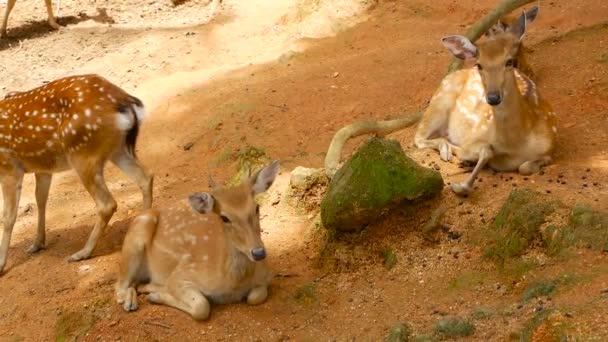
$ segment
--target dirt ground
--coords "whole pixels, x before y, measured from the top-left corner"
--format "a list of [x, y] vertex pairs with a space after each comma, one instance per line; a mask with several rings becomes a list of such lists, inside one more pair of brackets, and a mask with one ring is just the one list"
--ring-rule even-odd
[[[33, 256], [25, 253], [37, 229], [33, 176], [27, 175], [6, 269], [0, 280], [0, 336], [3, 341], [81, 340], [172, 341], [196, 340], [265, 341], [381, 341], [397, 321], [409, 321], [416, 335], [429, 335], [438, 319], [450, 316], [472, 317], [484, 310], [493, 314], [474, 320], [476, 332], [465, 341], [499, 341], [513, 339], [540, 310], [560, 309], [575, 341], [608, 341], [608, 254], [581, 249], [557, 260], [532, 251], [522, 257], [516, 271], [501, 270], [481, 256], [483, 248], [475, 243], [476, 232], [482, 231], [513, 188], [526, 187], [553, 194], [569, 205], [579, 201], [607, 211], [608, 207], [608, 3], [602, 0], [540, 1], [541, 11], [525, 38], [540, 91], [553, 105], [559, 117], [559, 142], [554, 164], [530, 177], [484, 171], [476, 191], [466, 199], [458, 198], [446, 186], [439, 201], [448, 208], [444, 223], [449, 231], [432, 244], [419, 233], [434, 205], [414, 215], [391, 215], [336, 251], [329, 266], [318, 267], [319, 243], [308, 234], [316, 212], [294, 209], [285, 198], [291, 170], [296, 166], [321, 167], [329, 143], [336, 130], [356, 120], [393, 118], [424, 108], [444, 74], [450, 57], [438, 41], [443, 35], [463, 32], [497, 2], [489, 0], [336, 1], [328, 8], [326, 2], [285, 0], [247, 1], [225, 0], [221, 8], [207, 1], [186, 1], [177, 7], [167, 0], [78, 0], [62, 2], [59, 23], [66, 26], [59, 31], [48, 30], [43, 0], [20, 0], [11, 14], [8, 39], [0, 41], [0, 97], [12, 90], [25, 90], [62, 76], [87, 72], [97, 72], [143, 100], [149, 110], [138, 141], [138, 155], [156, 173], [154, 199], [158, 207], [207, 187], [207, 172], [224, 182], [234, 173], [238, 154], [254, 146], [282, 163], [282, 172], [269, 195], [280, 200], [262, 207], [264, 238], [275, 277], [268, 302], [255, 308], [244, 304], [213, 307], [210, 320], [199, 324], [175, 309], [145, 303], [141, 296], [139, 311], [126, 314], [113, 298], [119, 250], [129, 221], [142, 203], [136, 186], [111, 165], [105, 177], [120, 206], [91, 260], [68, 264], [67, 257], [82, 247], [95, 220], [94, 204], [72, 171], [55, 175], [47, 212], [47, 249]], [[455, 163], [442, 163], [435, 152], [413, 150], [414, 126], [393, 135], [413, 158], [424, 164], [437, 163], [446, 183], [465, 178]], [[573, 280], [548, 297], [522, 304], [522, 292], [531, 282], [562, 277]], [[398, 261], [390, 271], [383, 266], [380, 250], [392, 249]], [[364, 140], [358, 137], [347, 145], [346, 156]]]

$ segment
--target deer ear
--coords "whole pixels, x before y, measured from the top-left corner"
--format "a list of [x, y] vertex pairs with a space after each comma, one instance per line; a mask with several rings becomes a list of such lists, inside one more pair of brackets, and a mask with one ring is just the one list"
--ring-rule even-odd
[[477, 47], [467, 38], [463, 36], [456, 35], [452, 36], [442, 37], [442, 44], [457, 58], [462, 60], [476, 58], [478, 54]]
[[189, 202], [192, 208], [196, 211], [203, 214], [210, 213], [213, 209], [215, 204], [215, 200], [212, 195], [206, 192], [199, 192], [189, 195]]
[[258, 194], [266, 191], [271, 186], [275, 179], [279, 171], [279, 162], [276, 160], [258, 172], [252, 179], [252, 190], [254, 194]]
[[510, 31], [517, 39], [521, 41], [523, 39], [526, 29], [527, 23], [526, 16], [526, 12], [523, 12], [522, 14], [513, 25], [512, 27], [511, 25]]
[[525, 12], [527, 24], [529, 24], [535, 20], [539, 12], [539, 8], [538, 6], [534, 6], [529, 10]]

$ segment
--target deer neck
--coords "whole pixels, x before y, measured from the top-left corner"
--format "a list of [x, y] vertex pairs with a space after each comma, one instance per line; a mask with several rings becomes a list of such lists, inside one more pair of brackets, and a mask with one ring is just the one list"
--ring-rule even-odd
[[496, 130], [498, 134], [508, 136], [512, 138], [525, 131], [530, 124], [526, 114], [525, 100], [521, 94], [516, 82], [514, 73], [510, 73], [505, 79], [503, 94], [503, 100], [499, 105], [492, 107], [493, 111], [493, 116], [496, 123]]
[[227, 241], [226, 249], [227, 255], [223, 266], [224, 272], [228, 277], [234, 281], [239, 281], [247, 276], [252, 273], [253, 267], [253, 262], [244, 254], [240, 251], [229, 241]]

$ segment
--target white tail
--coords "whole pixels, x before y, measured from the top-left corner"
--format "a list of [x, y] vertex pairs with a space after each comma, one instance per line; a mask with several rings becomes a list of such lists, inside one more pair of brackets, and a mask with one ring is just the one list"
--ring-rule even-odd
[[139, 292], [147, 293], [150, 302], [171, 306], [186, 312], [199, 321], [206, 319], [210, 313], [209, 303], [232, 303], [246, 298], [250, 306], [265, 302], [271, 275], [265, 263], [266, 251], [261, 238], [259, 208], [254, 200], [254, 196], [267, 190], [273, 182], [279, 170], [279, 163], [275, 161], [237, 187], [229, 188], [215, 188], [210, 193], [202, 192], [192, 194], [188, 200], [168, 209], [149, 210], [135, 218], [128, 231], [123, 244], [119, 279], [116, 285], [117, 300], [127, 312], [138, 308], [136, 287], [143, 282], [150, 282], [137, 288]]
[[[0, 29], [0, 38], [6, 37], [7, 33], [7, 27], [9, 15], [13, 8], [17, 0], [7, 0], [7, 5], [4, 16], [1, 28]], [[52, 4], [51, 0], [44, 0], [46, 6], [48, 18], [47, 20], [50, 27], [54, 29], [58, 29], [61, 27], [57, 23], [53, 11]]]
[[499, 171], [518, 171], [523, 174], [535, 173], [543, 166], [551, 162], [551, 154], [555, 145], [556, 117], [549, 104], [541, 98], [533, 81], [513, 67], [514, 58], [526, 29], [526, 18], [524, 13], [507, 31], [499, 34], [476, 46], [466, 38], [461, 36], [451, 36], [443, 38], [443, 44], [457, 57], [463, 59], [475, 59], [477, 64], [476, 68], [461, 70], [447, 75], [433, 97], [419, 125], [415, 138], [415, 143], [418, 148], [432, 148], [439, 151], [441, 159], [449, 161], [454, 153], [460, 160], [477, 162], [472, 174], [465, 182], [453, 184], [452, 189], [458, 194], [463, 195], [469, 193], [479, 172], [487, 164], [492, 168]]
[[22, 180], [25, 173], [36, 173], [36, 198], [38, 210], [38, 228], [36, 240], [29, 251], [36, 252], [45, 245], [45, 209], [53, 173], [71, 169], [76, 171], [85, 187], [95, 201], [99, 217], [84, 248], [70, 257], [71, 262], [89, 258], [97, 241], [116, 209], [116, 203], [106, 186], [103, 175], [104, 165], [109, 159], [137, 183], [143, 193], [143, 208], [151, 208], [153, 177], [135, 156], [135, 145], [144, 110], [142, 102], [100, 76], [94, 75], [82, 75], [60, 79], [29, 91], [12, 93], [0, 102], [0, 174], [4, 200], [4, 227], [0, 248], [0, 272], [5, 265], [12, 231], [16, 218], [20, 197]]

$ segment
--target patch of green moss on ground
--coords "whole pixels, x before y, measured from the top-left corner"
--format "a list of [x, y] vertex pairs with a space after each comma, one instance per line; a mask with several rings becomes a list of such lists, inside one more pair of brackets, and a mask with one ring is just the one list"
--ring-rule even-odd
[[473, 319], [478, 320], [486, 320], [493, 316], [493, 311], [490, 309], [482, 307], [478, 307], [473, 310], [472, 315], [471, 315]]
[[387, 270], [391, 270], [397, 263], [398, 259], [397, 256], [392, 249], [387, 247], [387, 248], [382, 249], [381, 254], [383, 261], [384, 266]]
[[497, 262], [502, 266], [507, 259], [521, 255], [532, 243], [534, 239], [540, 237], [540, 227], [545, 223], [547, 216], [554, 212], [559, 204], [559, 202], [548, 196], [529, 189], [519, 189], [511, 192], [505, 203], [497, 215], [491, 227], [491, 246], [486, 249], [485, 256]]
[[435, 333], [444, 338], [455, 338], [471, 336], [475, 333], [475, 327], [472, 323], [465, 319], [457, 317], [452, 317], [450, 318], [442, 319], [435, 324], [434, 331]]
[[316, 285], [313, 283], [309, 283], [302, 286], [297, 289], [294, 296], [297, 301], [303, 304], [311, 304], [316, 301]]
[[569, 341], [568, 335], [569, 325], [563, 318], [563, 316], [558, 310], [545, 310], [535, 314], [532, 318], [527, 321], [521, 331], [519, 340], [523, 342], [527, 342], [540, 339], [533, 339], [535, 332], [542, 330], [542, 341]]
[[526, 302], [530, 301], [532, 299], [543, 296], [547, 296], [551, 294], [556, 289], [557, 285], [554, 281], [548, 281], [546, 282], [538, 282], [530, 284], [525, 290], [523, 296], [523, 301]]
[[386, 339], [386, 342], [406, 342], [410, 341], [410, 337], [412, 333], [412, 327], [407, 323], [399, 322], [393, 326], [389, 332], [389, 334]]
[[573, 230], [574, 240], [578, 243], [595, 250], [602, 251], [608, 251], [608, 213], [597, 211], [586, 205], [582, 204], [576, 204], [572, 209], [568, 224], [569, 228]]

